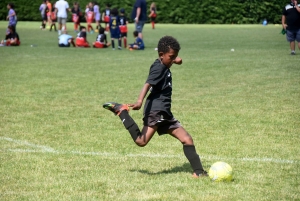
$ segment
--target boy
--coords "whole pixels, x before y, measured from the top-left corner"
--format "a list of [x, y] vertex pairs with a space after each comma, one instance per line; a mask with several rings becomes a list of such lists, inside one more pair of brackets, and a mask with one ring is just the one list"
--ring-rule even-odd
[[75, 47], [74, 38], [70, 35], [68, 35], [66, 30], [64, 30], [63, 33], [64, 34], [62, 34], [58, 37], [59, 41], [58, 46], [61, 47], [70, 47], [70, 44], [74, 45], [72, 46]]
[[40, 6], [39, 11], [41, 12], [42, 22], [41, 26], [39, 27], [43, 30], [45, 30], [46, 25], [47, 21], [46, 8], [47, 8], [46, 1], [47, 0], [44, 0], [42, 4]]
[[102, 27], [100, 27], [98, 37], [97, 35], [96, 42], [93, 43], [93, 47], [96, 48], [106, 48], [111, 45], [110, 44], [110, 43], [107, 42], [107, 38], [104, 32], [105, 32], [105, 29]]
[[80, 21], [81, 11], [79, 7], [79, 3], [78, 2], [74, 2], [73, 7], [71, 10], [72, 14], [72, 20], [74, 23], [74, 32], [76, 33], [80, 32], [78, 30], [78, 28], [80, 25]]
[[131, 50], [144, 50], [145, 47], [142, 39], [138, 37], [138, 31], [134, 31], [133, 34], [135, 38], [135, 40], [133, 44], [129, 44], [128, 48]]
[[80, 26], [80, 31], [77, 35], [76, 42], [76, 46], [79, 47], [86, 47], [86, 48], [90, 47], [90, 46], [87, 40], [86, 39], [86, 27], [82, 26]]
[[127, 46], [127, 31], [128, 33], [127, 27], [128, 21], [125, 15], [125, 10], [123, 7], [121, 10], [120, 8], [119, 24], [120, 24], [119, 29], [120, 27], [120, 34], [121, 41], [123, 37], [124, 47], [125, 49]]
[[94, 13], [93, 6], [92, 2], [89, 2], [88, 7], [89, 9], [87, 13], [86, 14], [87, 23], [88, 31], [91, 35], [92, 34], [94, 33], [94, 30], [92, 26], [92, 23], [94, 19]]
[[2, 45], [0, 46], [19, 46], [21, 44], [20, 39], [18, 34], [15, 30], [15, 26], [9, 25], [8, 28], [9, 34], [7, 35], [6, 36], [5, 40], [2, 40], [0, 44]]
[[[150, 68], [149, 76], [140, 93], [137, 102], [133, 104], [120, 104], [112, 102], [105, 103], [103, 107], [113, 112], [114, 114], [119, 116], [125, 127], [129, 132], [132, 138], [137, 145], [141, 147], [146, 146], [156, 131], [161, 135], [167, 133], [176, 138], [183, 144], [183, 150], [193, 169], [193, 177], [197, 178], [199, 177], [208, 176], [207, 172], [203, 169], [199, 156], [196, 152], [192, 137], [187, 132], [181, 125], [179, 121], [174, 118], [171, 112], [172, 78], [170, 68], [173, 63], [181, 65], [183, 60], [177, 55], [180, 49], [180, 46], [176, 39], [170, 36], [166, 36], [161, 38], [158, 44], [158, 54], [159, 58], [154, 62]], [[141, 132], [134, 120], [130, 116], [128, 112], [130, 107], [134, 110], [139, 110], [148, 91], [150, 91], [144, 106], [144, 119], [143, 117], [144, 126]]]
[[107, 33], [109, 29], [110, 16], [111, 14], [110, 8], [111, 4], [109, 3], [106, 4], [106, 9], [104, 11], [102, 15], [102, 21], [105, 22], [105, 29]]
[[119, 24], [118, 9], [115, 8], [111, 10], [111, 14], [109, 26], [110, 28], [111, 38], [111, 42], [113, 50], [115, 50], [115, 46], [114, 39], [117, 39], [118, 41], [118, 49], [120, 50], [122, 49], [121, 45], [121, 41], [120, 34]]
[[57, 31], [56, 26], [56, 20], [57, 22], [56, 18], [55, 7], [55, 2], [51, 5], [53, 5], [51, 15], [51, 22], [50, 31], [52, 31], [52, 27], [54, 27], [54, 31], [56, 32]]

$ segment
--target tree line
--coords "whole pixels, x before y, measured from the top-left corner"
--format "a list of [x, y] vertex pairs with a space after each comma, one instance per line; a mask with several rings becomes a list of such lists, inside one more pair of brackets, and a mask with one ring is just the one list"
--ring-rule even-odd
[[[162, 23], [187, 24], [255, 24], [260, 23], [265, 19], [267, 19], [268, 23], [281, 23], [281, 16], [283, 7], [291, 1], [287, 0], [286, 1], [280, 0], [271, 0], [267, 1], [255, 0], [228, 0], [224, 1], [206, 0], [154, 0], [157, 5], [157, 22]], [[6, 18], [8, 11], [6, 7], [9, 2], [15, 3], [15, 9], [19, 21], [41, 21], [41, 16], [39, 11], [39, 7], [43, 0], [0, 0], [0, 20], [6, 20]], [[111, 8], [124, 8], [128, 17], [130, 18], [131, 11], [135, 0], [97, 0], [102, 13], [105, 8], [105, 4], [109, 2], [112, 5]], [[89, 0], [76, 0], [80, 3], [80, 7], [83, 13]], [[67, 0], [71, 8], [74, 1]], [[147, 6], [149, 7], [152, 1], [151, 0], [147, 0]], [[71, 20], [71, 15], [69, 15], [69, 20]], [[56, 2], [56, 0], [51, 2]]]

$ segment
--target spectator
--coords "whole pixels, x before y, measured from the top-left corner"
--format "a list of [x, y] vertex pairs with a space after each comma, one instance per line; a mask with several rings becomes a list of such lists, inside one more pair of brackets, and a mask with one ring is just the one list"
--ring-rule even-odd
[[69, 10], [69, 5], [67, 1], [63, 0], [60, 0], [56, 2], [55, 7], [55, 11], [57, 14], [57, 20], [59, 25], [58, 30], [58, 34], [61, 35], [61, 31], [64, 30], [66, 30], [67, 13], [67, 10]]
[[295, 55], [295, 39], [298, 43], [298, 47], [300, 51], [300, 6], [296, 0], [291, 0], [291, 3], [285, 6], [282, 13], [282, 26], [285, 31], [286, 29], [286, 37], [288, 42], [290, 42], [291, 55]]
[[58, 46], [61, 47], [70, 47], [70, 44], [74, 45], [72, 46], [75, 47], [74, 38], [70, 35], [68, 35], [66, 30], [65, 29], [59, 37], [58, 36], [59, 41]]
[[136, 0], [136, 1], [133, 8], [132, 12], [131, 17], [135, 22], [135, 30], [138, 31], [139, 37], [140, 38], [142, 39], [143, 37], [142, 32], [144, 24], [147, 19], [147, 11], [146, 0]]

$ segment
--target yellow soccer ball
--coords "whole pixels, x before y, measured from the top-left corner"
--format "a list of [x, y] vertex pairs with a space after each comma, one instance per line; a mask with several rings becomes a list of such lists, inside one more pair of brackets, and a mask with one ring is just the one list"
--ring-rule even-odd
[[209, 176], [212, 180], [213, 181], [231, 181], [233, 180], [233, 176], [232, 167], [228, 164], [224, 162], [220, 162], [220, 161], [215, 163], [210, 167], [209, 172]]

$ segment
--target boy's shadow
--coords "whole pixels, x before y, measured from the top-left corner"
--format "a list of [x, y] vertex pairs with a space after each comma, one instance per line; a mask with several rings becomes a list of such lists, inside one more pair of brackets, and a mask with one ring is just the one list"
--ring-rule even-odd
[[188, 163], [184, 163], [184, 164], [180, 166], [176, 166], [170, 169], [164, 170], [157, 172], [151, 172], [148, 170], [132, 169], [129, 171], [134, 172], [138, 172], [143, 174], [154, 175], [165, 174], [169, 174], [181, 172], [185, 172], [190, 173], [192, 172], [191, 165]]

